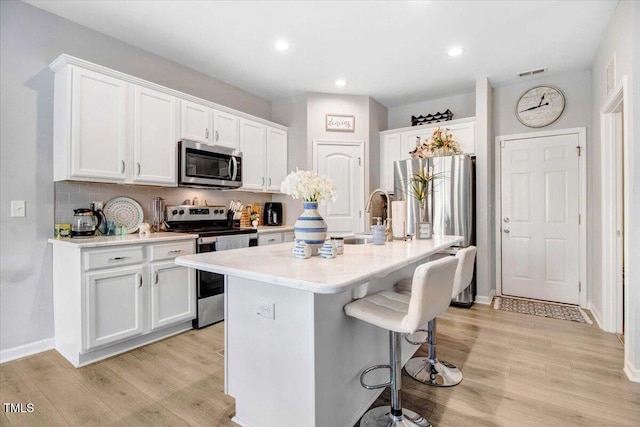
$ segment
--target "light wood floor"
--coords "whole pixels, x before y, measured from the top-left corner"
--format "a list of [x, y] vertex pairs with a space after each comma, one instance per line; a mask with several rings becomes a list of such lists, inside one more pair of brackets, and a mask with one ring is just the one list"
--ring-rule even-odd
[[[422, 385], [403, 375], [403, 399], [406, 407], [416, 410], [437, 426], [640, 426], [640, 384], [629, 382], [623, 374], [623, 349], [616, 335], [602, 332], [595, 326], [494, 310], [487, 306], [476, 305], [471, 309], [452, 308], [438, 320], [439, 357], [462, 368], [465, 377], [461, 384], [452, 388], [434, 388]], [[0, 365], [0, 401], [16, 403], [34, 403], [34, 413], [0, 413], [0, 426], [124, 425], [135, 426], [187, 425], [202, 426], [233, 426], [234, 400], [223, 393], [223, 325], [219, 324], [199, 331], [191, 331], [77, 370], [54, 350]], [[389, 397], [386, 390], [378, 401], [383, 402]]]

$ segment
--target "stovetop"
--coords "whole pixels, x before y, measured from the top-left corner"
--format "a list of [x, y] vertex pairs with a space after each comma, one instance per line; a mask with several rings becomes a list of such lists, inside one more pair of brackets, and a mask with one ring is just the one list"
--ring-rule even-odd
[[[255, 229], [240, 229], [234, 226], [231, 213], [228, 214], [225, 206], [204, 206], [178, 205], [178, 206], [166, 206], [166, 216], [169, 227], [167, 231], [173, 232], [196, 233], [201, 237], [256, 233]], [[237, 220], [235, 224], [240, 223]]]

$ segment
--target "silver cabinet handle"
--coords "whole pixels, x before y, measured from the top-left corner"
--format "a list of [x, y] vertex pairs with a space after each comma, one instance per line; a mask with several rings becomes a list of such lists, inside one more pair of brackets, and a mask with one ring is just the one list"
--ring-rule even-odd
[[159, 280], [159, 274], [156, 270], [155, 275], [154, 283], [157, 284], [158, 284]]
[[268, 242], [275, 242], [276, 239], [274, 238], [270, 238], [272, 239], [268, 239]]
[[265, 179], [263, 176], [261, 179], [261, 184], [263, 187], [265, 183]]
[[510, 230], [508, 229], [504, 229], [504, 233], [509, 234], [510, 232]]
[[209, 129], [207, 128], [205, 128], [205, 139], [208, 139], [209, 137]]
[[216, 129], [215, 134], [215, 141], [218, 141], [219, 139], [219, 133]]
[[272, 181], [270, 177], [268, 180], [268, 186], [271, 186], [271, 183]]
[[141, 170], [141, 166], [139, 162], [137, 162], [137, 175], [140, 176]]
[[124, 160], [121, 160], [121, 173], [124, 173], [125, 171], [125, 166], [126, 168]]
[[126, 258], [128, 257], [124, 256], [117, 256], [119, 257], [115, 257], [109, 258], [109, 261], [120, 261], [125, 259]]
[[177, 254], [182, 252], [183, 251], [179, 249], [177, 250], [172, 250], [167, 253], [171, 254]]
[[142, 280], [142, 275], [139, 275], [139, 288], [142, 288], [143, 281]]

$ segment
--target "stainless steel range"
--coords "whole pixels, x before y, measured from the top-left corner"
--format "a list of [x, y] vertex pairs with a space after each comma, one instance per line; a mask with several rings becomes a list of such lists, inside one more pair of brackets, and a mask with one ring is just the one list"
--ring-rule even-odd
[[[178, 206], [166, 206], [166, 219], [170, 228], [166, 231], [198, 234], [196, 252], [201, 253], [257, 246], [257, 230], [233, 228], [233, 222], [231, 217], [224, 206], [205, 206], [180, 205]], [[197, 270], [197, 316], [193, 323], [194, 328], [201, 328], [224, 320], [224, 296], [225, 276], [220, 274]]]

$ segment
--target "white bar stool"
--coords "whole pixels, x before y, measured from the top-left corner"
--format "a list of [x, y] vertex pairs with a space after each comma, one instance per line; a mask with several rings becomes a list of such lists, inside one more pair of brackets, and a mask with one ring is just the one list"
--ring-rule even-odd
[[[343, 307], [346, 314], [389, 331], [390, 365], [375, 365], [364, 370], [359, 378], [362, 386], [368, 389], [377, 389], [389, 386], [391, 390], [391, 406], [376, 407], [366, 412], [360, 421], [360, 427], [427, 427], [431, 425], [428, 420], [412, 411], [402, 408], [401, 401], [401, 335], [415, 332], [417, 328], [446, 310], [450, 304], [452, 287], [458, 259], [453, 257], [449, 257], [429, 262], [417, 267], [413, 276], [410, 295], [391, 291], [382, 291], [351, 302]], [[369, 385], [364, 382], [364, 375], [379, 368], [390, 368], [390, 382], [377, 385]]]
[[[406, 364], [404, 368], [408, 375], [420, 382], [429, 385], [443, 387], [455, 386], [461, 382], [463, 378], [462, 372], [454, 365], [447, 362], [438, 360], [436, 352], [436, 317], [428, 322], [427, 333], [427, 343], [429, 343], [429, 357], [418, 357], [410, 359]], [[473, 277], [474, 263], [476, 255], [476, 246], [470, 246], [458, 251], [455, 257], [459, 260], [454, 279], [451, 299], [455, 298], [465, 287], [469, 285]], [[398, 292], [405, 293], [411, 293], [411, 278], [406, 278], [397, 283], [395, 287]], [[411, 341], [412, 344], [417, 344]]]

